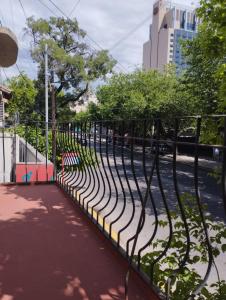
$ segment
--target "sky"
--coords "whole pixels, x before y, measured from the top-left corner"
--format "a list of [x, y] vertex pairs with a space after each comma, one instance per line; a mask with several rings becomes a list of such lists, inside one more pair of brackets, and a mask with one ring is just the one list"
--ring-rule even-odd
[[[142, 65], [142, 44], [148, 40], [149, 24], [151, 23], [152, 9], [154, 0], [52, 0], [65, 14], [77, 19], [81, 28], [85, 30], [90, 38], [89, 42], [92, 47], [98, 49], [102, 48], [110, 50], [110, 54], [118, 61], [117, 71], [129, 72]], [[61, 12], [57, 10], [50, 0], [1, 0], [0, 13], [0, 20], [3, 26], [9, 27], [16, 34], [19, 44], [19, 53], [17, 63], [19, 70], [23, 71], [32, 78], [35, 78], [37, 71], [37, 67], [31, 58], [29, 53], [30, 45], [29, 37], [25, 35], [23, 30], [25, 26], [26, 17], [33, 16], [36, 18], [47, 18], [54, 14], [58, 16], [62, 16]], [[9, 67], [11, 68], [6, 68], [1, 72], [3, 81], [7, 77], [18, 75], [18, 70], [16, 66]], [[197, 0], [174, 0], [173, 2], [189, 5], [193, 2], [197, 5]], [[20, 4], [22, 2], [23, 9]]]

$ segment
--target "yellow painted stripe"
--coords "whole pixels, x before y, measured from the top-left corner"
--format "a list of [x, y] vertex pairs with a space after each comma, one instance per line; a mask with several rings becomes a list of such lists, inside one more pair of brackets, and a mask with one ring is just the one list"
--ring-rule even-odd
[[[104, 231], [109, 234], [110, 234], [110, 224], [105, 221], [104, 221], [103, 217], [99, 214], [98, 213], [94, 208], [92, 211], [92, 207], [88, 207], [88, 213], [97, 221], [98, 219], [98, 224], [103, 228], [104, 226]], [[84, 199], [80, 199], [81, 196], [81, 192], [76, 190], [73, 190], [73, 197], [77, 200], [75, 201], [79, 202], [79, 199], [82, 204], [82, 200]], [[117, 244], [118, 240], [118, 232], [117, 232], [112, 229], [111, 232], [111, 237]]]

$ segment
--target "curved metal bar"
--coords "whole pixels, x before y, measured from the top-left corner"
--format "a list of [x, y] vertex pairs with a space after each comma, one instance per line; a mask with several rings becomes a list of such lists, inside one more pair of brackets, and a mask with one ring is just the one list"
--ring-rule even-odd
[[[71, 195], [74, 199], [74, 192], [75, 188], [74, 186], [76, 183], [78, 175], [79, 177], [78, 173], [79, 173], [75, 163], [75, 158], [71, 158], [70, 160], [71, 162], [71, 177], [72, 178], [68, 179], [68, 186], [70, 186], [70, 189]], [[75, 141], [75, 132], [76, 126], [75, 128], [75, 123], [72, 123], [71, 126], [71, 133], [70, 148], [69, 150], [72, 155], [72, 157], [74, 157], [73, 155], [77, 155], [77, 145]], [[78, 163], [78, 159], [77, 157], [77, 161]]]
[[[58, 150], [61, 152], [59, 153], [62, 158], [63, 148], [63, 134], [64, 124], [61, 124], [60, 128], [58, 130], [57, 144]], [[61, 169], [61, 173], [58, 173], [58, 182], [61, 184], [59, 185], [63, 185], [63, 169]]]
[[206, 273], [203, 280], [201, 282], [197, 287], [192, 293], [189, 299], [192, 299], [201, 292], [202, 289], [205, 285], [209, 277], [212, 268], [213, 262], [213, 256], [212, 249], [209, 237], [208, 229], [202, 207], [199, 187], [198, 176], [198, 171], [199, 151], [199, 140], [201, 129], [201, 118], [198, 118], [197, 121], [196, 143], [195, 151], [194, 172], [194, 176], [195, 194], [199, 212], [203, 226], [204, 231], [206, 239], [206, 243], [207, 247], [209, 260]]
[[[63, 155], [64, 151], [67, 150], [66, 147], [65, 137], [66, 131], [66, 124], [62, 124], [60, 135], [61, 139], [60, 142], [61, 140], [61, 155]], [[62, 171], [61, 183], [64, 187], [64, 175], [65, 175]]]
[[[113, 182], [114, 187], [117, 192], [117, 189], [114, 177], [112, 171], [109, 159], [109, 126], [107, 123], [106, 128], [106, 151], [107, 165], [110, 172], [110, 176]], [[109, 205], [109, 204], [112, 198], [112, 190], [109, 178], [109, 176], [106, 171], [106, 168], [105, 170], [105, 174], [109, 183], [110, 188], [109, 191], [109, 196], [107, 201], [103, 207], [97, 212], [100, 213]], [[107, 216], [108, 216], [112, 213], [108, 213], [105, 215], [103, 215], [103, 229], [105, 229], [105, 224]], [[111, 234], [110, 235], [111, 237]]]
[[[76, 133], [74, 135], [74, 142], [76, 154], [78, 154], [78, 158], [81, 164], [82, 164], [82, 158], [80, 153], [79, 138], [79, 124], [77, 121], [75, 124]], [[76, 186], [78, 185], [79, 179], [81, 176], [81, 172], [82, 174], [80, 167], [78, 166], [76, 170], [77, 172], [76, 171], [76, 176], [73, 183], [73, 189], [76, 190]]]
[[173, 229], [171, 217], [169, 208], [167, 202], [165, 194], [163, 187], [162, 181], [160, 173], [159, 158], [159, 142], [158, 142], [160, 135], [160, 130], [161, 122], [158, 118], [157, 123], [157, 134], [156, 153], [156, 171], [158, 183], [163, 202], [166, 211], [169, 227], [169, 237], [165, 248], [161, 254], [151, 263], [150, 268], [150, 276], [152, 283], [153, 281], [154, 268], [156, 264], [157, 263], [166, 255], [166, 254], [170, 247], [172, 239], [173, 233]]
[[[75, 175], [73, 169], [73, 164], [74, 160], [73, 159], [73, 155], [69, 155], [68, 159], [69, 163], [69, 170], [70, 168], [69, 174], [70, 174], [68, 178], [67, 179], [67, 188], [71, 195], [73, 196], [73, 189], [72, 184], [74, 181]], [[68, 147], [67, 151], [70, 153], [74, 153], [75, 152], [73, 142], [73, 132], [74, 128], [73, 124], [68, 125]]]
[[[69, 135], [68, 130], [67, 124], [64, 124], [63, 133], [63, 142], [64, 152], [66, 149], [66, 154], [68, 151], [68, 133]], [[65, 171], [64, 169], [63, 179], [63, 183], [64, 187], [68, 188], [67, 183], [67, 181], [70, 176], [70, 172], [65, 172]]]
[[[71, 151], [70, 148], [71, 150], [70, 143], [70, 129], [69, 124], [66, 124], [65, 137], [65, 147], [67, 152], [66, 153], [70, 152]], [[64, 178], [64, 182], [67, 189], [68, 192], [70, 190], [69, 186], [68, 182], [69, 182], [72, 175], [70, 171], [69, 170]], [[72, 162], [71, 158], [69, 157], [68, 161], [71, 162]], [[70, 167], [70, 164], [69, 165]]]
[[[93, 201], [94, 201], [99, 192], [100, 188], [100, 183], [101, 181], [104, 182], [104, 180], [102, 172], [100, 168], [97, 153], [97, 143], [96, 139], [97, 135], [96, 136], [97, 128], [97, 124], [98, 123], [94, 122], [94, 152], [95, 160], [97, 164], [97, 169], [96, 166], [94, 167], [97, 179], [97, 188], [96, 192], [93, 196], [89, 201], [87, 201], [86, 205], [86, 209], [88, 212], [89, 204]], [[105, 192], [103, 192], [101, 198], [100, 196], [99, 204], [102, 200]], [[91, 215], [93, 218], [93, 207], [91, 206], [90, 205], [91, 209]]]
[[[83, 158], [81, 148], [80, 142], [82, 139], [82, 126], [80, 122], [77, 122], [76, 125], [76, 138], [75, 142], [76, 146], [76, 153], [77, 153], [80, 160], [80, 162], [81, 166], [78, 166], [77, 175], [75, 179], [74, 185], [73, 188], [75, 192], [76, 190], [76, 195], [77, 195], [77, 188], [80, 184], [82, 181], [84, 176], [83, 175], [83, 168], [82, 170]], [[76, 196], [76, 200], [78, 200], [77, 197], [77, 196]]]
[[[83, 188], [85, 181], [86, 183], [87, 174], [86, 167], [86, 163], [84, 151], [82, 143], [83, 139], [83, 127], [87, 127], [86, 126], [86, 122], [85, 121], [84, 126], [81, 122], [80, 125], [80, 138], [78, 141], [78, 149], [79, 155], [81, 159], [81, 169], [80, 174], [81, 172], [80, 180], [77, 182], [76, 187], [76, 194], [79, 194], [79, 191]], [[81, 199], [78, 195], [78, 200], [80, 206], [81, 204]]]
[[173, 148], [173, 175], [174, 187], [178, 204], [180, 210], [182, 221], [183, 221], [186, 234], [186, 251], [184, 257], [181, 262], [178, 263], [179, 267], [175, 270], [174, 269], [172, 275], [168, 278], [167, 283], [167, 289], [168, 293], [167, 297], [169, 298], [169, 294], [171, 290], [171, 284], [174, 278], [176, 278], [177, 274], [178, 274], [183, 271], [183, 269], [187, 262], [189, 258], [190, 248], [190, 238], [189, 227], [187, 221], [186, 216], [182, 202], [178, 185], [177, 174], [177, 138], [179, 126], [178, 119], [175, 119], [175, 134]]
[[[110, 201], [112, 193], [111, 186], [108, 175], [106, 171], [106, 169], [103, 158], [102, 144], [101, 140], [103, 127], [103, 123], [101, 121], [100, 128], [100, 152], [101, 164], [104, 172], [103, 172], [107, 183], [107, 187], [109, 191], [109, 193], [108, 198], [106, 203], [108, 204]], [[107, 207], [104, 205], [103, 207], [99, 209], [97, 211], [97, 223], [99, 223], [99, 216], [102, 210], [103, 210], [102, 208], [105, 207], [103, 208]], [[107, 137], [108, 127], [106, 127], [106, 134], [105, 138], [106, 144], [106, 152], [108, 152]], [[100, 201], [94, 205], [93, 208], [97, 207], [99, 205]], [[103, 194], [106, 194], [106, 190], [105, 181], [104, 179], [105, 193]], [[103, 223], [103, 230], [105, 230], [105, 223]]]
[[[105, 195], [106, 189], [106, 187], [103, 172], [102, 174], [102, 169], [98, 162], [98, 169], [100, 176], [100, 180], [102, 181], [103, 185], [103, 189], [102, 194], [98, 202], [97, 202], [92, 206], [91, 207], [91, 214], [93, 218], [93, 216], [95, 207], [97, 207], [103, 200]], [[102, 134], [102, 122], [100, 122], [98, 123], [99, 127], [99, 153], [101, 159], [102, 157], [101, 155], [102, 151], [102, 140], [101, 142]], [[95, 143], [95, 150], [96, 148], [95, 155], [97, 161], [98, 159], [96, 145]], [[97, 225], [99, 221], [98, 215], [97, 218]], [[101, 160], [101, 165], [102, 163], [102, 158]]]
[[[120, 220], [123, 215], [125, 211], [126, 205], [126, 195], [122, 180], [119, 171], [116, 159], [116, 154], [115, 150], [116, 146], [115, 123], [116, 122], [114, 122], [113, 147], [113, 154], [114, 164], [116, 171], [117, 176], [119, 180], [120, 186], [121, 190], [122, 188], [123, 198], [123, 204], [122, 209], [118, 216], [113, 220], [112, 221], [109, 226], [110, 226], [110, 233], [112, 232], [112, 228], [114, 224], [115, 224]], [[121, 142], [121, 152], [120, 150], [122, 164], [125, 165], [123, 164], [124, 158], [124, 139], [122, 139]], [[118, 248], [120, 245], [120, 235], [118, 235], [117, 238], [118, 238], [117, 243]], [[118, 203], [119, 198], [118, 191], [117, 193], [117, 197], [116, 204]]]
[[[94, 200], [97, 195], [99, 191], [100, 184], [98, 174], [96, 169], [96, 165], [98, 162], [96, 158], [93, 158], [93, 153], [91, 149], [91, 136], [92, 122], [90, 122], [89, 125], [89, 141], [88, 146], [89, 150], [88, 154], [90, 157], [91, 165], [90, 167], [92, 175], [92, 180], [91, 178], [90, 185], [92, 181], [92, 187], [89, 193], [83, 197], [83, 203], [85, 203], [85, 200], [88, 199], [88, 205], [86, 202], [86, 209], [88, 212], [88, 207], [90, 202]], [[89, 199], [91, 195], [92, 195], [95, 189], [96, 187], [96, 193]], [[96, 151], [95, 146], [94, 144], [94, 151]], [[97, 184], [97, 189], [96, 186], [96, 182]], [[96, 138], [94, 135], [94, 139]], [[95, 145], [95, 142], [94, 143]]]
[[[102, 150], [102, 140], [101, 142], [102, 136], [102, 121], [98, 123], [99, 127], [99, 153], [101, 161], [102, 169], [101, 167], [98, 163], [98, 169], [101, 176], [101, 180], [103, 184], [103, 190], [102, 195], [98, 201], [92, 206], [91, 205], [91, 210], [92, 218], [95, 208], [103, 201], [106, 191], [106, 187], [103, 173], [102, 172], [103, 165]], [[97, 225], [99, 222], [99, 217], [97, 213]], [[97, 159], [97, 155], [96, 153], [96, 157]]]
[[[96, 168], [94, 168], [95, 170], [95, 174], [97, 178], [98, 182], [98, 189], [100, 188], [100, 183], [99, 178], [97, 173]], [[95, 176], [93, 176], [94, 182], [93, 189], [94, 191], [95, 185]], [[93, 207], [97, 207], [96, 206], [96, 204], [94, 204], [94, 206], [93, 205], [91, 212], [92, 210], [92, 216], [93, 214]], [[89, 203], [94, 200], [94, 197], [92, 197], [92, 198], [89, 202]], [[97, 191], [94, 196], [97, 194], [98, 194], [99, 191], [97, 189]], [[98, 204], [101, 203], [102, 199], [103, 199], [102, 197], [101, 201], [98, 201]], [[101, 179], [104, 180], [104, 177]], [[96, 160], [97, 162], [97, 158], [96, 156]], [[104, 196], [104, 193], [103, 194]]]
[[[149, 195], [154, 213], [155, 219], [154, 225], [154, 229], [152, 235], [148, 241], [143, 247], [139, 249], [138, 254], [138, 269], [140, 269], [140, 262], [142, 253], [146, 248], [150, 246], [155, 237], [157, 233], [159, 221], [158, 220], [158, 214], [154, 198], [152, 194], [151, 187], [153, 175], [152, 176], [148, 181], [148, 178], [146, 164], [146, 153], [145, 155], [146, 146], [145, 144], [146, 140], [145, 140], [147, 132], [147, 123], [145, 119], [144, 123], [143, 142], [142, 148], [143, 146], [143, 158], [142, 156], [143, 164], [143, 171], [147, 188], [147, 190], [149, 185], [150, 185], [149, 190]], [[152, 140], [151, 142], [151, 150], [152, 148]], [[150, 183], [149, 181], [150, 179]]]
[[[123, 169], [126, 181], [129, 191], [132, 202], [132, 214], [127, 223], [119, 230], [118, 235], [118, 240], [120, 240], [120, 237], [123, 231], [125, 231], [129, 226], [131, 224], [135, 214], [135, 202], [134, 197], [129, 181], [126, 169], [125, 162], [124, 151], [124, 147], [123, 148], [122, 157], [122, 161]], [[124, 134], [125, 126], [125, 124], [123, 120], [122, 127], [122, 134]], [[127, 250], [126, 253], [127, 257], [129, 256], [129, 252]], [[123, 145], [124, 146], [124, 136], [122, 137]], [[130, 160], [132, 160], [132, 156], [130, 156]]]
[[[136, 188], [137, 193], [140, 200], [141, 206], [141, 210], [143, 210], [143, 205], [144, 205], [143, 201], [143, 197], [141, 192], [140, 189], [136, 175], [136, 173], [134, 163], [134, 144], [135, 126], [134, 121], [132, 121], [131, 132], [132, 137], [131, 138], [131, 167], [132, 173]], [[126, 244], [126, 248], [127, 254], [129, 251], [129, 246], [130, 242], [132, 242], [136, 237], [136, 233], [129, 239], [128, 240]], [[142, 230], [145, 222], [146, 215], [145, 213], [142, 220], [142, 224], [140, 226], [140, 230], [139, 234]]]
[[[78, 192], [83, 189], [84, 189], [85, 193], [87, 191], [89, 187], [87, 183], [90, 179], [91, 177], [89, 162], [87, 158], [87, 143], [86, 138], [87, 122], [84, 122], [83, 131], [81, 126], [81, 133], [82, 131], [81, 138], [81, 143], [80, 145], [81, 151], [80, 151], [82, 155], [84, 164], [83, 163], [84, 175], [84, 180], [80, 183], [80, 187], [77, 189], [77, 193], [79, 193], [79, 195], [78, 197], [80, 205], [81, 205], [81, 200], [82, 202], [83, 209], [84, 207], [84, 203], [82, 200], [83, 191], [82, 192]], [[83, 145], [83, 140], [85, 141], [85, 145]], [[87, 188], [86, 186], [87, 184]]]
[[[90, 151], [87, 151], [87, 146], [90, 147], [90, 134], [89, 137], [89, 143], [87, 143], [87, 130], [89, 130], [89, 128], [87, 128], [87, 124], [86, 122], [85, 133], [84, 131], [85, 144], [85, 148], [84, 150], [85, 154], [85, 158], [84, 160], [86, 165], [87, 175], [86, 182], [84, 184], [86, 183], [87, 187], [80, 193], [79, 198], [83, 200], [83, 204], [83, 208], [85, 208], [84, 203], [85, 203], [84, 201], [85, 197], [82, 196], [89, 190], [92, 180], [93, 177], [94, 179], [94, 175], [92, 167], [90, 164], [89, 157]], [[91, 155], [90, 158], [91, 160]], [[93, 187], [94, 189], [94, 184]], [[91, 191], [92, 193], [92, 188]], [[83, 197], [83, 199], [81, 198]]]
[[[145, 214], [145, 210], [148, 199], [149, 194], [151, 189], [151, 185], [154, 172], [158, 160], [159, 152], [157, 149], [154, 159], [153, 164], [151, 170], [150, 176], [148, 180], [147, 188], [145, 193], [144, 200], [142, 208], [140, 215], [134, 241], [132, 248], [131, 253], [129, 260], [129, 266], [126, 274], [125, 283], [125, 299], [128, 300], [128, 294], [129, 284], [130, 272], [133, 259], [135, 252], [136, 247], [140, 231], [142, 230], [140, 229], [143, 225], [143, 221]], [[157, 136], [159, 136], [159, 125], [158, 123], [157, 130]]]
[[[115, 210], [118, 204], [119, 196], [118, 188], [116, 184], [116, 182], [112, 169], [112, 167], [109, 160], [109, 156], [107, 156], [108, 168], [109, 166], [110, 173], [113, 183], [116, 195], [115, 200], [115, 202], [111, 210], [103, 217], [104, 223], [105, 223], [106, 218], [110, 216]], [[116, 167], [115, 148], [115, 139], [113, 135], [113, 134], [112, 135], [112, 147], [114, 163], [115, 169]], [[112, 223], [115, 221], [111, 222], [110, 221], [109, 230], [109, 235], [111, 239], [112, 233]], [[112, 133], [115, 132], [115, 123], [113, 123]], [[117, 170], [116, 171], [117, 173]], [[117, 174], [118, 176], [118, 173]]]

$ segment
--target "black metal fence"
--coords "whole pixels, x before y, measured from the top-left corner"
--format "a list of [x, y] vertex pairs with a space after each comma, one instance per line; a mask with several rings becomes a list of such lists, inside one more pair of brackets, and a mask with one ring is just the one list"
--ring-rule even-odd
[[[97, 121], [88, 121], [83, 123], [65, 124], [57, 125], [57, 148], [58, 166], [62, 167], [57, 176], [58, 182], [73, 198], [104, 233], [127, 258], [131, 267], [138, 271], [158, 292], [161, 297], [169, 299], [219, 299], [214, 296], [226, 297], [224, 281], [226, 277], [222, 261], [226, 262], [225, 250], [226, 236], [225, 216], [226, 208], [225, 176], [226, 170], [226, 139], [225, 128], [226, 120], [224, 116], [214, 116], [210, 117], [190, 117], [167, 122], [159, 120]], [[126, 278], [126, 288], [129, 288], [129, 271]], [[217, 282], [216, 286], [211, 285]]]
[[9, 181], [6, 176], [10, 154], [11, 181], [26, 183], [32, 182], [57, 182], [73, 199], [112, 242], [115, 246], [128, 260], [130, 267], [125, 281], [126, 293], [128, 292], [130, 268], [136, 270], [158, 293], [160, 297], [170, 299], [226, 299], [225, 269], [226, 257], [226, 188], [226, 116], [200, 116], [165, 121], [157, 119], [153, 120], [137, 120], [93, 121], [59, 124], [53, 132], [49, 123], [49, 140], [46, 144], [46, 124], [29, 122], [0, 130], [0, 160], [1, 182]]

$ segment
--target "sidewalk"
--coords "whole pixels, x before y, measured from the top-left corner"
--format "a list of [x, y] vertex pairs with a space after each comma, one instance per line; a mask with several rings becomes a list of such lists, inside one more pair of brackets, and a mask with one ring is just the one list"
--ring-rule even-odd
[[[6, 186], [0, 186], [0, 232], [1, 236], [0, 251], [0, 299], [17, 300], [65, 300], [69, 299], [84, 300], [124, 300], [124, 286], [126, 273], [128, 269], [128, 263], [92, 222], [82, 212], [78, 205], [73, 203], [69, 197], [56, 185], [42, 185], [18, 186], [14, 185]], [[131, 272], [129, 284], [129, 300], [136, 300], [159, 299], [152, 290], [135, 272]]]
[[[222, 162], [211, 160], [200, 158], [198, 160], [199, 169], [200, 168], [204, 169], [208, 171], [213, 171], [218, 168], [221, 168], [222, 164]], [[193, 167], [194, 165], [194, 157], [183, 155], [177, 155], [177, 162]], [[160, 157], [164, 160], [168, 160], [172, 161], [173, 159], [173, 155], [171, 154], [163, 156]]]
[[[222, 162], [211, 160], [212, 159], [199, 158], [198, 161], [199, 168], [201, 168], [207, 171], [213, 171], [217, 168], [221, 168], [222, 166]], [[179, 163], [193, 167], [194, 165], [194, 156], [183, 155], [177, 154], [177, 163]], [[160, 158], [163, 160], [172, 161], [173, 159], [173, 154], [167, 154], [165, 155], [160, 155]], [[141, 154], [142, 154], [142, 147], [136, 146], [135, 145], [134, 150], [135, 152]], [[145, 152], [150, 154], [150, 152], [149, 151]]]

